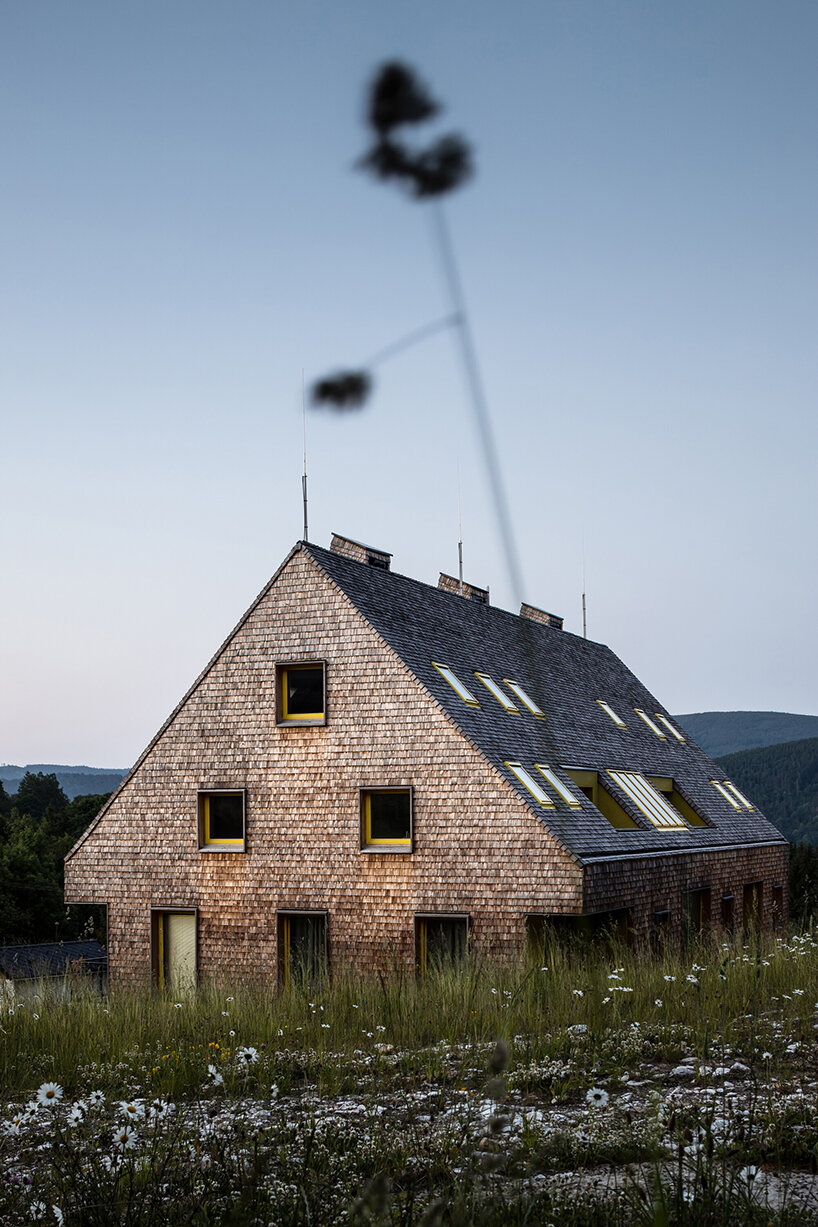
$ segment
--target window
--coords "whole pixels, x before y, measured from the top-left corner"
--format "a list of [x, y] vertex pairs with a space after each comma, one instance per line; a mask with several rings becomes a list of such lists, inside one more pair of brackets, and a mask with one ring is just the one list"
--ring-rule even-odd
[[642, 709], [634, 708], [634, 711], [653, 732], [657, 737], [663, 740], [667, 740], [666, 735]]
[[545, 714], [537, 704], [530, 697], [521, 685], [507, 678], [502, 679], [508, 687], [515, 693], [518, 698], [524, 705], [535, 717], [545, 720]]
[[709, 926], [710, 920], [710, 905], [711, 893], [709, 888], [701, 888], [695, 890], [684, 892], [682, 896], [682, 939], [684, 948], [704, 936]]
[[493, 680], [489, 675], [475, 671], [475, 675], [484, 685], [503, 707], [508, 713], [519, 714], [519, 710], [515, 705]]
[[211, 790], [198, 792], [198, 814], [199, 850], [228, 851], [243, 851], [245, 847], [245, 795], [243, 790]]
[[571, 808], [581, 808], [582, 804], [578, 797], [558, 778], [553, 770], [549, 767], [537, 763], [534, 765], [566, 804]]
[[734, 931], [735, 919], [735, 910], [734, 906], [735, 902], [734, 896], [732, 894], [722, 896], [721, 901], [721, 920], [722, 928], [731, 935]]
[[772, 920], [774, 929], [782, 929], [784, 922], [784, 889], [783, 885], [779, 884], [772, 887]]
[[676, 740], [682, 744], [686, 744], [686, 739], [678, 729], [663, 715], [659, 713], [656, 713], [656, 718], [673, 736]]
[[598, 699], [596, 702], [611, 719], [620, 729], [625, 729], [626, 727], [625, 723], [610, 706], [607, 702]]
[[650, 925], [650, 936], [651, 948], [657, 953], [661, 953], [667, 945], [671, 926], [671, 912], [667, 907], [653, 912]]
[[425, 978], [429, 972], [443, 969], [459, 962], [465, 957], [468, 947], [468, 933], [469, 919], [467, 915], [416, 915], [415, 920], [415, 939], [416, 963], [421, 976]]
[[276, 716], [278, 725], [322, 725], [326, 723], [326, 670], [323, 662], [304, 662], [278, 665], [276, 671], [277, 677]]
[[460, 682], [451, 669], [444, 665], [431, 661], [432, 665], [444, 678], [455, 691], [464, 703], [470, 706], [479, 708], [480, 704], [474, 696], [463, 683]]
[[686, 799], [678, 789], [673, 779], [667, 777], [647, 776], [648, 781], [664, 798], [675, 809], [679, 812], [689, 825], [696, 827], [703, 827], [708, 826], [706, 822]]
[[615, 829], [640, 829], [635, 821], [604, 786], [597, 771], [569, 767], [563, 768], [580, 790]]
[[154, 978], [159, 987], [176, 997], [191, 992], [196, 988], [197, 974], [197, 914], [195, 909], [179, 910], [157, 910], [152, 911], [151, 919], [152, 957]]
[[661, 829], [686, 831], [687, 829], [681, 816], [648, 781], [645, 777], [636, 772], [608, 770], [607, 774], [629, 798], [633, 803], [649, 820], [653, 825]]
[[748, 933], [759, 929], [761, 925], [762, 914], [763, 882], [745, 883], [743, 890], [743, 930]]
[[361, 845], [362, 850], [412, 852], [412, 788], [385, 788], [360, 789]]
[[553, 801], [530, 774], [517, 762], [505, 762], [507, 767], [519, 781], [544, 808], [555, 808]]
[[292, 912], [284, 911], [277, 914], [278, 963], [279, 986], [285, 989], [298, 986], [313, 987], [328, 975], [327, 912]]
[[729, 781], [724, 781], [724, 788], [734, 795], [743, 807], [750, 811], [754, 808], [751, 803], [746, 797], [734, 784]]
[[741, 806], [737, 798], [730, 794], [724, 785], [716, 780], [712, 780], [711, 782], [713, 786], [730, 805], [734, 810], [740, 810]]

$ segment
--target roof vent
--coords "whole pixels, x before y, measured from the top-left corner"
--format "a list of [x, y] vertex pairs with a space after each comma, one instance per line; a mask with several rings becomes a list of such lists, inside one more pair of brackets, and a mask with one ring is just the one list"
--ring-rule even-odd
[[342, 536], [333, 533], [330, 546], [331, 552], [382, 570], [390, 570], [392, 554], [386, 552]]
[[545, 611], [526, 603], [521, 603], [520, 616], [542, 624], [558, 630], [563, 630], [564, 618]]
[[456, 578], [444, 573], [440, 573], [438, 588], [447, 592], [462, 596], [467, 599], [486, 605], [490, 604], [488, 587], [485, 589], [463, 582], [461, 594], [461, 582]]

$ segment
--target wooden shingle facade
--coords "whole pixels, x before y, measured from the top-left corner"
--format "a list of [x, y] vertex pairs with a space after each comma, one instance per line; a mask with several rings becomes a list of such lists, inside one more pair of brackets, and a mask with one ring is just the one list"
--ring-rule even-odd
[[330, 550], [299, 542], [66, 859], [66, 901], [107, 904], [110, 982], [156, 979], [171, 986], [202, 977], [257, 976], [277, 982], [324, 959], [367, 967], [399, 960], [424, 962], [434, 951], [455, 953], [469, 944], [497, 954], [516, 950], [544, 923], [620, 921], [635, 940], [676, 938], [685, 926], [779, 924], [786, 915], [787, 843], [607, 648], [564, 632], [558, 619], [527, 606], [523, 617], [490, 606], [484, 589], [433, 588], [392, 572], [388, 554], [336, 537]]

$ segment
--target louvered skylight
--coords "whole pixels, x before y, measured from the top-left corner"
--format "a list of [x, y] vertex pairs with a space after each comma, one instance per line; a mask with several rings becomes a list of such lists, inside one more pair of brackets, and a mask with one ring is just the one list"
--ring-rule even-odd
[[634, 708], [635, 712], [654, 733], [659, 739], [667, 740], [665, 733], [664, 733], [642, 709]]
[[659, 713], [656, 713], [656, 718], [673, 736], [676, 740], [682, 744], [686, 744], [686, 739], [678, 729], [663, 715]]
[[582, 808], [582, 803], [578, 797], [559, 779], [550, 767], [535, 762], [535, 766], [565, 803], [572, 808]]
[[725, 781], [724, 785], [726, 789], [730, 790], [737, 798], [746, 809], [752, 811], [754, 808], [750, 801], [746, 797], [731, 781]]
[[528, 710], [535, 716], [541, 719], [545, 719], [545, 715], [538, 705], [532, 700], [528, 694], [519, 683], [513, 681], [505, 677], [503, 681], [515, 694]]
[[606, 713], [617, 726], [622, 729], [626, 729], [626, 724], [611, 707], [607, 702], [597, 699], [596, 702]]
[[432, 660], [433, 667], [441, 674], [462, 700], [465, 703], [470, 706], [479, 708], [480, 704], [474, 696], [468, 689], [456, 676], [450, 668]]
[[512, 713], [519, 714], [519, 710], [511, 700], [500, 688], [489, 675], [475, 671], [475, 675], [498, 701], [508, 713]]
[[533, 777], [523, 768], [519, 762], [508, 762], [504, 763], [509, 769], [539, 803], [544, 808], [555, 808], [554, 803]]
[[637, 772], [608, 770], [608, 774], [644, 815], [657, 827], [665, 829], [687, 830], [680, 813], [664, 799], [661, 793], [651, 785], [645, 777]]

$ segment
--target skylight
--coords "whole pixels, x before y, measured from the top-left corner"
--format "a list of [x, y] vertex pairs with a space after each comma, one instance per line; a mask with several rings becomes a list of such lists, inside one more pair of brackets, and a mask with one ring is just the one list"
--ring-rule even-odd
[[475, 671], [475, 675], [484, 685], [503, 707], [507, 712], [512, 713], [519, 714], [519, 710], [509, 698], [492, 679], [489, 675]]
[[608, 774], [626, 794], [638, 808], [655, 826], [665, 829], [688, 830], [681, 816], [648, 781], [645, 777], [636, 772], [608, 770]]
[[754, 808], [750, 801], [744, 795], [731, 781], [725, 781], [724, 784], [727, 789], [734, 794], [745, 808], [752, 811]]
[[659, 739], [667, 740], [666, 736], [646, 713], [642, 709], [634, 708], [635, 712], [654, 733]]
[[674, 736], [676, 740], [682, 744], [686, 744], [686, 739], [678, 729], [663, 715], [659, 713], [656, 713], [657, 720]]
[[742, 808], [740, 803], [737, 798], [730, 793], [724, 785], [715, 780], [711, 780], [712, 784], [723, 797], [734, 809], [739, 810]]
[[480, 704], [474, 696], [463, 683], [461, 683], [451, 669], [444, 665], [431, 661], [433, 666], [449, 684], [466, 705], [479, 708]]
[[538, 705], [533, 701], [521, 685], [505, 677], [503, 681], [515, 694], [528, 710], [536, 717], [545, 720], [545, 715]]
[[626, 728], [625, 722], [620, 718], [607, 702], [598, 699], [596, 702], [608, 715], [617, 726], [622, 729]]
[[509, 769], [540, 804], [545, 808], [555, 808], [552, 800], [531, 775], [517, 762], [506, 762], [505, 764]]
[[551, 785], [556, 792], [565, 802], [570, 808], [582, 808], [582, 803], [556, 775], [550, 767], [535, 763], [537, 769]]

